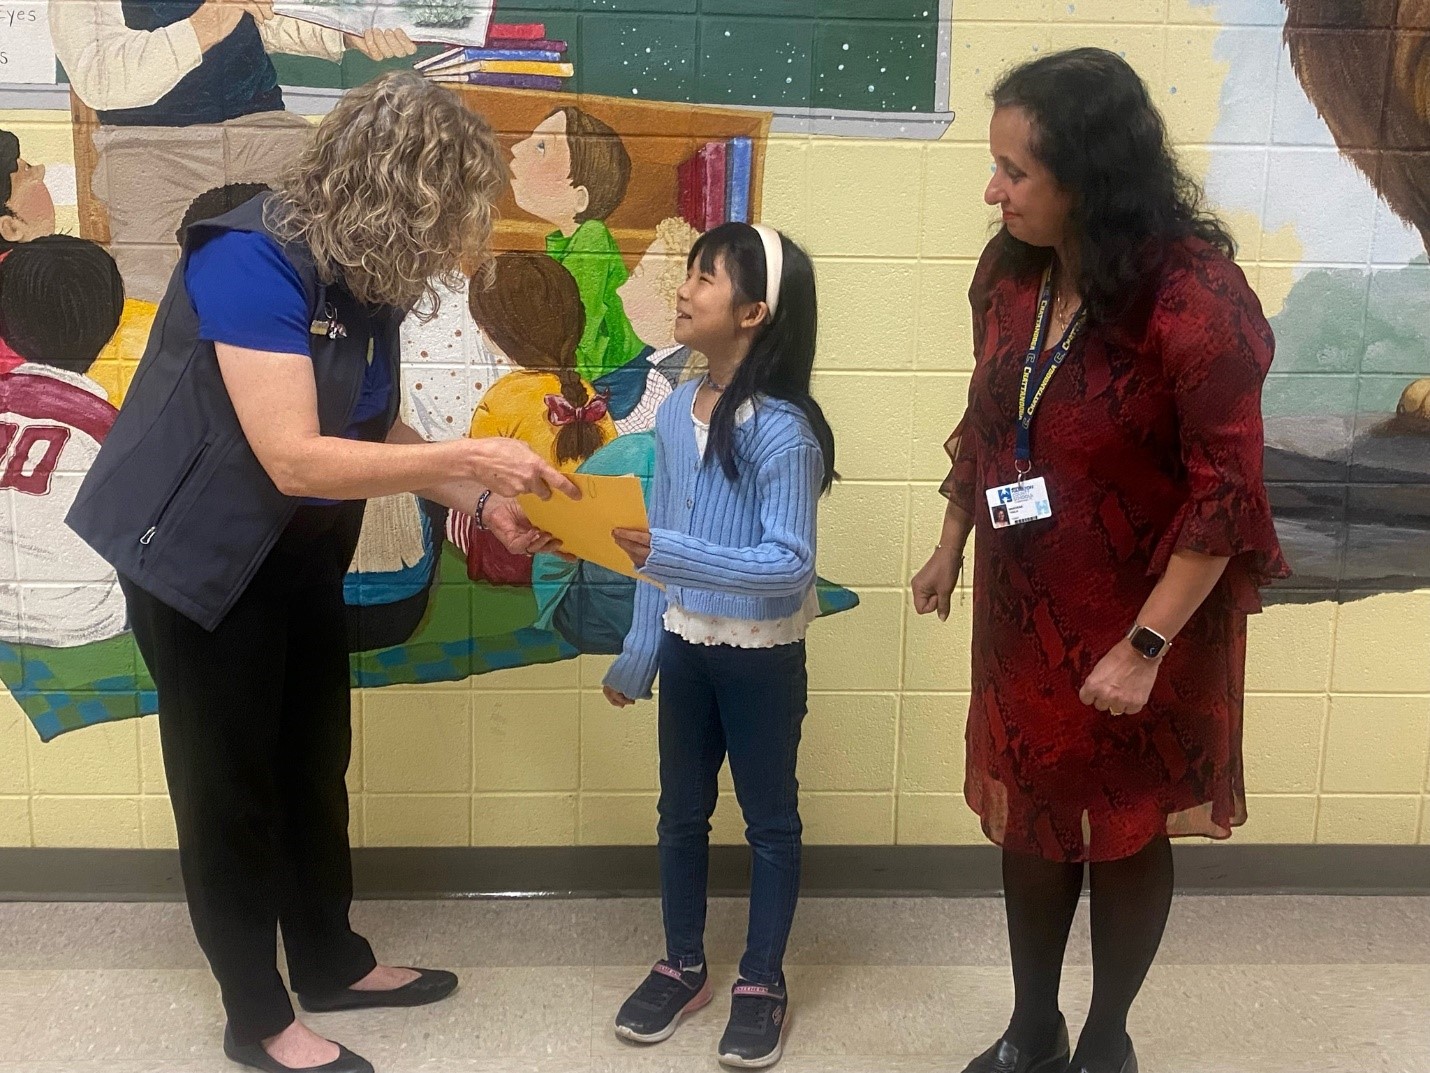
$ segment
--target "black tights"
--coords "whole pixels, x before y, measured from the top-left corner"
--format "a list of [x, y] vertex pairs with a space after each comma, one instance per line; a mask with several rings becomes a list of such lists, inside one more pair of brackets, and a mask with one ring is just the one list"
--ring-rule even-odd
[[[1073, 1070], [1116, 1073], [1125, 1055], [1126, 1019], [1160, 945], [1170, 908], [1173, 888], [1173, 862], [1169, 839], [1162, 836], [1128, 859], [1090, 864], [1090, 911], [1094, 986], [1090, 1011], [1074, 1056]], [[1052, 1046], [1059, 1016], [1058, 995], [1066, 943], [1083, 884], [1083, 865], [1003, 852], [1002, 867], [1015, 988], [1015, 1007], [1007, 1037], [1027, 1053], [1042, 1053]]]

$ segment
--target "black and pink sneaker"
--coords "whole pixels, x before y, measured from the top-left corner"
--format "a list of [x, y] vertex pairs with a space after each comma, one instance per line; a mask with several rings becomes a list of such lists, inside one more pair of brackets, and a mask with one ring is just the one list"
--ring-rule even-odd
[[618, 1036], [635, 1042], [649, 1044], [663, 1041], [673, 1035], [683, 1018], [706, 1006], [713, 998], [707, 967], [702, 966], [698, 972], [683, 971], [669, 961], [663, 959], [656, 963], [645, 980], [623, 1004], [616, 1017], [615, 1030]]
[[718, 1059], [722, 1064], [739, 1068], [762, 1068], [774, 1065], [782, 1055], [784, 1035], [789, 1023], [787, 991], [783, 988], [751, 983], [742, 979], [737, 981], [732, 990], [730, 1020], [717, 1048]]

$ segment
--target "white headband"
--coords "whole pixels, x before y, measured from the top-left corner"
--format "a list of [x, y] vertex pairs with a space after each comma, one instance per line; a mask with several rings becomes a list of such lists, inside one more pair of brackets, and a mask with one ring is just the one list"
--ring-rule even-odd
[[773, 228], [763, 224], [754, 224], [753, 227], [760, 237], [764, 248], [767, 273], [767, 286], [765, 300], [772, 320], [777, 310], [782, 281], [784, 258], [782, 240], [779, 232]]

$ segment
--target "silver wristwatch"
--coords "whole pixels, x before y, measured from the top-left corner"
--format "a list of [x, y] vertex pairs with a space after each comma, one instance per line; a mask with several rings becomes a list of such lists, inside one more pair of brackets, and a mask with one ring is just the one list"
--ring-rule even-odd
[[1171, 645], [1171, 641], [1150, 628], [1135, 623], [1125, 636], [1135, 650], [1146, 659], [1154, 660], [1162, 656]]

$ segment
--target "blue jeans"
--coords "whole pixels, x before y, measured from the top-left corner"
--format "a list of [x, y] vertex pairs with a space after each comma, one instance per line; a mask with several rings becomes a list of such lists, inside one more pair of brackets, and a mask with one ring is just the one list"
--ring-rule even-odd
[[798, 811], [797, 753], [806, 706], [807, 683], [804, 642], [762, 649], [694, 645], [667, 631], [660, 648], [659, 746], [661, 787], [658, 832], [663, 914], [669, 960], [683, 966], [702, 962], [708, 879], [709, 820], [717, 804], [717, 775], [727, 752], [753, 858], [747, 943], [739, 972], [744, 979], [761, 984], [782, 986], [782, 961], [798, 899], [802, 826]]

